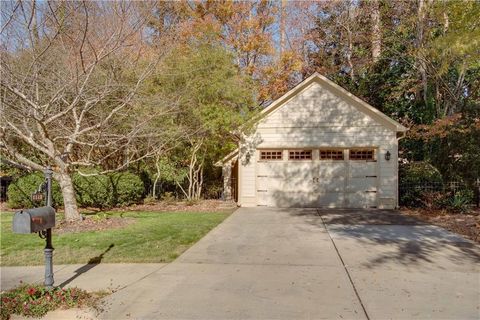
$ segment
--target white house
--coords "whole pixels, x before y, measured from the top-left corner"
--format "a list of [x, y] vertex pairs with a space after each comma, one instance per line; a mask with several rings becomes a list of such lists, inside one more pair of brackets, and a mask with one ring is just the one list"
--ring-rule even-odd
[[266, 108], [252, 122], [253, 126], [238, 148], [216, 164], [223, 166], [225, 198], [234, 198], [239, 206], [362, 208], [395, 208], [398, 204], [398, 140], [404, 136], [408, 129], [318, 73], [315, 73]]

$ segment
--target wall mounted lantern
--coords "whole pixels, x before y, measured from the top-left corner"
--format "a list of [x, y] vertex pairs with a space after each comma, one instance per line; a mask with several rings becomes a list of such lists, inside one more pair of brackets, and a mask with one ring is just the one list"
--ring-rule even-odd
[[246, 155], [245, 153], [245, 158], [248, 164], [248, 162], [249, 162], [251, 157], [250, 152], [247, 151]]
[[391, 157], [391, 154], [388, 150], [385, 155], [385, 160], [388, 161], [389, 161]]

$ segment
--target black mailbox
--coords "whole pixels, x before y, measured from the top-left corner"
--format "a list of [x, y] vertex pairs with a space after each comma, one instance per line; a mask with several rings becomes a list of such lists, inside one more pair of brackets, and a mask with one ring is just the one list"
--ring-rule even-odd
[[47, 206], [37, 208], [24, 210], [15, 213], [13, 220], [13, 225], [12, 225], [14, 233], [26, 234], [39, 232], [47, 229], [55, 227], [55, 211], [53, 207]]

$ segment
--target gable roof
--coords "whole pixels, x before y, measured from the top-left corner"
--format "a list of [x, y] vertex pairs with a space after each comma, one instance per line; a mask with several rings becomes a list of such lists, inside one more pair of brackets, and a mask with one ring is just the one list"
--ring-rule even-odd
[[[248, 121], [240, 128], [244, 128], [246, 125], [256, 123], [278, 109], [313, 83], [317, 83], [328, 90], [345, 100], [362, 112], [366, 114], [375, 120], [383, 124], [387, 127], [398, 132], [405, 132], [409, 129], [384, 114], [380, 111], [354, 95], [319, 73], [315, 72], [279, 98], [271, 103], [269, 106], [262, 110], [259, 114]], [[219, 166], [227, 161], [235, 158], [238, 154], [238, 148], [216, 163], [215, 165]]]
[[238, 148], [233, 151], [220, 160], [215, 163], [214, 166], [221, 166], [225, 163], [230, 160], [233, 160], [237, 158], [239, 151], [239, 149]]
[[354, 95], [319, 73], [316, 72], [310, 76], [279, 98], [273, 102], [267, 107], [261, 111], [259, 115], [250, 119], [247, 123], [257, 122], [283, 105], [292, 98], [308, 87], [312, 83], [317, 82], [318, 84], [349, 102], [362, 112], [370, 116], [374, 119], [384, 124], [388, 127], [398, 132], [406, 132], [408, 129], [396, 121], [384, 114], [380, 111]]

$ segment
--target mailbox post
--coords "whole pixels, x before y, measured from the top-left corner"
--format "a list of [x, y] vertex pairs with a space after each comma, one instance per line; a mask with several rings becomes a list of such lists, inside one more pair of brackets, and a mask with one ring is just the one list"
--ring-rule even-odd
[[[53, 251], [54, 249], [52, 245], [52, 232], [51, 228], [47, 228], [45, 233], [46, 245], [44, 250], [45, 260], [45, 283], [44, 283], [47, 288], [52, 288], [54, 283], [53, 270]], [[45, 170], [44, 173], [46, 180], [47, 187], [46, 190], [47, 194], [46, 199], [46, 207], [52, 207], [52, 179], [53, 171], [49, 165]]]
[[38, 208], [23, 210], [15, 213], [13, 220], [13, 232], [23, 234], [38, 233], [41, 238], [46, 240], [46, 244], [44, 249], [45, 263], [45, 279], [44, 283], [47, 289], [52, 288], [54, 283], [53, 270], [53, 263], [52, 259], [53, 255], [52, 236], [52, 229], [55, 225], [55, 211], [52, 206], [52, 176], [53, 172], [50, 167], [47, 167], [44, 172], [45, 176], [45, 182], [41, 189], [46, 192], [45, 202], [46, 206]]

